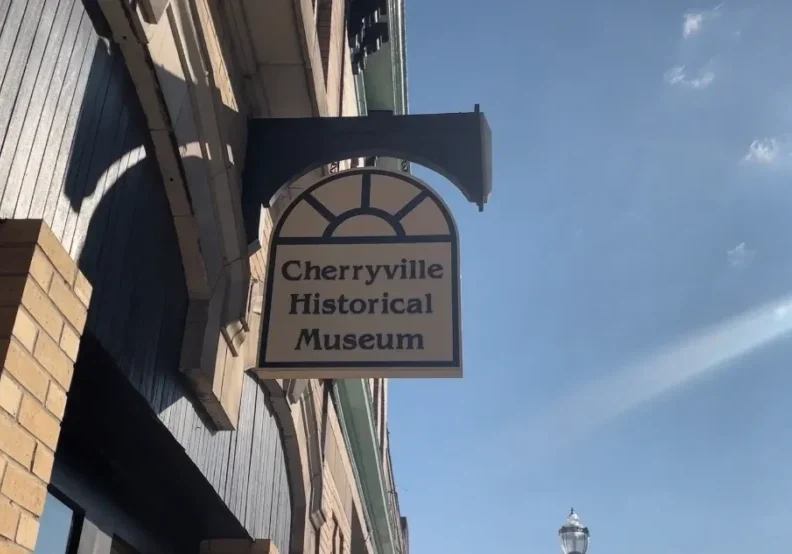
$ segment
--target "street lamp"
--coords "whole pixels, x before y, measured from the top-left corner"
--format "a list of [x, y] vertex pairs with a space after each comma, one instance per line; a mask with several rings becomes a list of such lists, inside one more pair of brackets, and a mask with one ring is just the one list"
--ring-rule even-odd
[[559, 529], [559, 537], [563, 554], [586, 554], [589, 541], [589, 530], [581, 524], [577, 514], [571, 508], [566, 524]]

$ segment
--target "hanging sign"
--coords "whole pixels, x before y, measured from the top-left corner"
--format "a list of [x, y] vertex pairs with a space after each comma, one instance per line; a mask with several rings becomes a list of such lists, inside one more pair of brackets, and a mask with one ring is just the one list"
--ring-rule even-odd
[[276, 378], [461, 377], [459, 244], [455, 223], [447, 207], [431, 188], [411, 175], [375, 169], [359, 169], [334, 174], [306, 189], [287, 207], [273, 231], [269, 253], [258, 372]]

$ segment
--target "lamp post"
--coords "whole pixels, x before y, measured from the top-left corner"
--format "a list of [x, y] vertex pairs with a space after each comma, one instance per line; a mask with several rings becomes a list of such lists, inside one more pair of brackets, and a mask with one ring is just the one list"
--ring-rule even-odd
[[563, 554], [586, 554], [589, 542], [589, 530], [581, 524], [578, 516], [573, 509], [571, 509], [566, 524], [559, 529], [559, 537]]

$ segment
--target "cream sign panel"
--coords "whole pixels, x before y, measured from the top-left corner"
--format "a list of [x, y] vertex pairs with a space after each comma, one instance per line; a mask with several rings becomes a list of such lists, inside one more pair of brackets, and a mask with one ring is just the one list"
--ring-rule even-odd
[[294, 378], [395, 377], [458, 377], [461, 373], [458, 237], [454, 222], [446, 206], [426, 184], [408, 175], [374, 169], [346, 171], [324, 179], [301, 193], [286, 210], [274, 230], [270, 247], [259, 367], [274, 377]]

